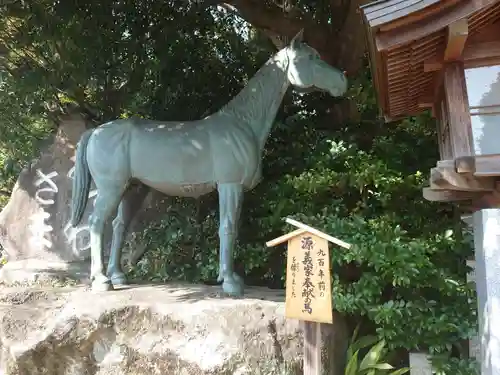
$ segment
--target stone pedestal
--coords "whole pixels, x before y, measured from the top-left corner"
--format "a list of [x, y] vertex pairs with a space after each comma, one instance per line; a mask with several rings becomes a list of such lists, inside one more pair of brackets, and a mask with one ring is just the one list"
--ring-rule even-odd
[[[47, 374], [70, 375], [78, 374], [129, 375], [170, 374], [181, 375], [237, 375], [301, 374], [303, 357], [303, 332], [299, 321], [285, 318], [284, 291], [249, 287], [243, 299], [224, 298], [219, 295], [220, 287], [189, 285], [160, 285], [156, 286], [133, 286], [110, 292], [95, 294], [83, 288], [32, 289], [0, 288], [0, 331], [0, 373], [7, 375], [43, 375]], [[348, 338], [342, 318], [335, 316], [331, 332], [324, 332], [325, 375], [341, 375]]]

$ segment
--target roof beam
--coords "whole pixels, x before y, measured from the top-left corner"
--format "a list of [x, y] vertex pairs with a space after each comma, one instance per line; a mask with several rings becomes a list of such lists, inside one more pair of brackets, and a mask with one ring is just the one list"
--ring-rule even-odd
[[460, 60], [463, 52], [468, 35], [468, 22], [466, 18], [454, 22], [448, 26], [447, 43], [444, 55], [444, 61], [451, 61]]
[[[488, 65], [487, 62], [490, 61], [494, 64], [498, 64], [500, 61], [500, 41], [492, 41], [490, 42], [482, 42], [466, 45], [463, 51], [462, 56], [465, 68], [473, 67], [481, 63]], [[429, 72], [438, 71], [442, 69], [445, 61], [432, 59], [424, 62], [424, 72]]]
[[482, 62], [486, 60], [496, 60], [497, 65], [500, 58], [500, 41], [492, 41], [490, 42], [485, 42], [479, 43], [472, 45], [464, 50], [464, 61], [466, 64], [466, 66], [473, 63]]
[[[397, 14], [397, 18], [395, 20], [381, 24], [379, 28], [382, 32], [386, 32], [414, 22], [419, 22], [432, 14], [436, 13], [436, 10], [442, 10], [451, 7], [464, 0], [410, 0], [406, 0], [407, 3], [412, 3], [412, 5], [405, 4], [406, 15], [401, 13]], [[373, 27], [379, 26], [375, 23], [371, 22], [370, 25]], [[395, 16], [394, 11], [390, 15]]]
[[434, 105], [434, 98], [431, 96], [424, 96], [418, 99], [418, 107], [421, 108], [432, 108]]
[[459, 201], [476, 199], [482, 196], [484, 192], [457, 191], [455, 190], [435, 190], [427, 187], [422, 190], [424, 199], [429, 201], [446, 202], [454, 202]]
[[500, 154], [492, 154], [488, 155], [481, 155], [461, 157], [455, 159], [456, 170], [460, 173], [472, 173], [476, 176], [500, 176]]
[[475, 12], [481, 9], [494, 4], [500, 0], [464, 0], [451, 9], [446, 9], [423, 20], [402, 26], [401, 27], [384, 33], [380, 33], [375, 38], [376, 49], [379, 51], [385, 51], [395, 47], [409, 43], [415, 40], [418, 40], [445, 28], [454, 23], [468, 17]]

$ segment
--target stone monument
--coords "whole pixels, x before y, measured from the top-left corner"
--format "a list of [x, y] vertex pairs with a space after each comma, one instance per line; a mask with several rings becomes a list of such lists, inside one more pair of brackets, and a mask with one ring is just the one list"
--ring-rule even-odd
[[[82, 215], [82, 221], [77, 227], [73, 227], [70, 222], [71, 179], [73, 178], [75, 144], [86, 129], [86, 123], [80, 114], [65, 114], [60, 119], [60, 125], [50, 144], [41, 153], [39, 158], [23, 169], [14, 188], [9, 202], [0, 213], [0, 242], [8, 262], [0, 271], [0, 281], [13, 282], [33, 281], [37, 278], [50, 277], [57, 275], [85, 278], [88, 271], [88, 260], [90, 256], [90, 235], [87, 220], [92, 209], [91, 204]], [[95, 190], [90, 189], [89, 198], [94, 200]]]
[[[290, 44], [271, 57], [241, 92], [219, 111], [200, 120], [191, 122], [164, 122], [133, 118], [115, 120], [104, 124], [83, 134], [78, 145], [72, 202], [72, 225], [76, 227], [80, 224], [87, 205], [92, 179], [96, 184], [97, 194], [90, 224], [91, 267], [92, 289], [98, 291], [112, 290], [113, 284], [122, 284], [126, 281], [120, 265], [121, 252], [125, 231], [131, 218], [126, 213], [128, 189], [132, 181], [141, 181], [144, 192], [151, 188], [168, 195], [198, 198], [217, 189], [219, 197], [220, 223], [219, 227], [220, 251], [219, 281], [225, 293], [239, 296], [243, 294], [243, 279], [233, 271], [233, 253], [242, 203], [243, 191], [254, 188], [261, 180], [261, 156], [268, 136], [285, 93], [290, 85], [300, 89], [315, 89], [324, 91], [333, 96], [341, 96], [347, 91], [347, 79], [343, 73], [322, 61], [318, 52], [301, 41], [303, 35], [301, 30]], [[104, 269], [103, 235], [106, 222], [118, 207], [118, 213], [113, 223], [113, 240], [107, 274]]]

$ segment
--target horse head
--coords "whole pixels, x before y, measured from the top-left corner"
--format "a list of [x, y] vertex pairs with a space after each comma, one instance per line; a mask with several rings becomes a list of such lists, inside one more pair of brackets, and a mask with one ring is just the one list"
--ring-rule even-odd
[[293, 38], [289, 46], [285, 47], [285, 51], [288, 61], [287, 77], [293, 87], [300, 92], [315, 91], [323, 91], [328, 93], [333, 96], [343, 96], [347, 90], [348, 82], [344, 73], [322, 60], [320, 54], [313, 48], [302, 42], [303, 34], [303, 29]]

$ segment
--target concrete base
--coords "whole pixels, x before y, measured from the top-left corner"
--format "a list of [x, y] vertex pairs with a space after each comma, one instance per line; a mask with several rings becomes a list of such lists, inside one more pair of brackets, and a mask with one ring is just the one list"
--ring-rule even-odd
[[476, 284], [478, 300], [479, 337], [481, 344], [481, 355], [478, 359], [481, 364], [481, 375], [500, 375], [500, 209], [485, 209], [474, 213], [473, 219], [476, 266]]

